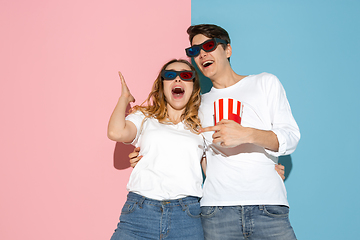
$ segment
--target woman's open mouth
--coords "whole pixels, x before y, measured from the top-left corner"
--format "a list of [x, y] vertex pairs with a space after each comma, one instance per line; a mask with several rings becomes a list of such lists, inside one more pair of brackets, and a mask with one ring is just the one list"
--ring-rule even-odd
[[186, 91], [182, 88], [178, 86], [177, 86], [172, 89], [172, 93], [174, 98], [179, 98], [183, 97], [183, 96], [185, 92]]

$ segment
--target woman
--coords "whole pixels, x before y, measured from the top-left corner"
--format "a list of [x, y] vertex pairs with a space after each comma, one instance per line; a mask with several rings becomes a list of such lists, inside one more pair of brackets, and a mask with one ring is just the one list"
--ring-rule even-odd
[[201, 224], [199, 199], [202, 195], [202, 176], [200, 163], [203, 153], [203, 137], [196, 132], [200, 126], [200, 122], [197, 116], [200, 103], [200, 84], [194, 68], [188, 61], [174, 59], [165, 64], [162, 68], [147, 99], [147, 103], [133, 108], [131, 113], [125, 119], [125, 113], [127, 105], [134, 100], [121, 73], [119, 73], [122, 85], [122, 93], [109, 121], [108, 136], [111, 140], [127, 143], [131, 143], [137, 147], [141, 147], [141, 154], [144, 156], [131, 173], [127, 188], [129, 193], [121, 214], [119, 224], [110, 240], [153, 239], [203, 239], [203, 232]]

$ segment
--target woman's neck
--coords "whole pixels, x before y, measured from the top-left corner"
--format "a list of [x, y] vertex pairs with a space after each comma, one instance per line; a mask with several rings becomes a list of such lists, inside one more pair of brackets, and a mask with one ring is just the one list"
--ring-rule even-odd
[[169, 121], [175, 124], [179, 123], [180, 121], [181, 123], [181, 117], [185, 110], [186, 109], [182, 109], [180, 110], [174, 109], [170, 106], [168, 104], [167, 109], [168, 117]]

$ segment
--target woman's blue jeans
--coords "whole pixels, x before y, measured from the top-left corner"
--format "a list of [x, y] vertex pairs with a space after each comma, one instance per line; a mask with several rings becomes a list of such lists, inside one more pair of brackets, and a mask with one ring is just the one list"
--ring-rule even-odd
[[228, 206], [224, 207], [210, 206], [205, 206], [201, 207], [202, 211], [202, 223], [206, 240], [250, 240], [296, 240], [294, 232], [289, 220], [289, 208], [285, 206], [273, 205], [252, 205], [248, 206]]
[[145, 239], [179, 239], [203, 240], [204, 238], [200, 215], [201, 211], [198, 197], [187, 197], [175, 200], [171, 200], [159, 201], [143, 197], [143, 196], [130, 192], [127, 197], [127, 200], [122, 209], [120, 220], [111, 240], [122, 240]]

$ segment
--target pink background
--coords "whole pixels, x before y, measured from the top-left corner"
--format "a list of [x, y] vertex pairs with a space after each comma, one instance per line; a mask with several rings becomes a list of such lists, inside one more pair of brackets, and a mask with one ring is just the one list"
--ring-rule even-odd
[[36, 0], [32, 1], [18, 0], [9, 1], [1, 0], [0, 7], [0, 78], [1, 82], [0, 93], [1, 122], [0, 127], [0, 185], [1, 189], [0, 204], [0, 239], [12, 240], [29, 239], [44, 240], [84, 239], [89, 240], [110, 239], [118, 221], [119, 214], [127, 193], [125, 188], [130, 172], [127, 155], [132, 149], [106, 139], [107, 122], [120, 94], [120, 83], [116, 72], [121, 69], [138, 104], [145, 99], [160, 68], [166, 61], [175, 58], [185, 58], [184, 49], [188, 44], [186, 29], [191, 23], [191, 0], [181, 1], [157, 0], [153, 1], [134, 1]]

